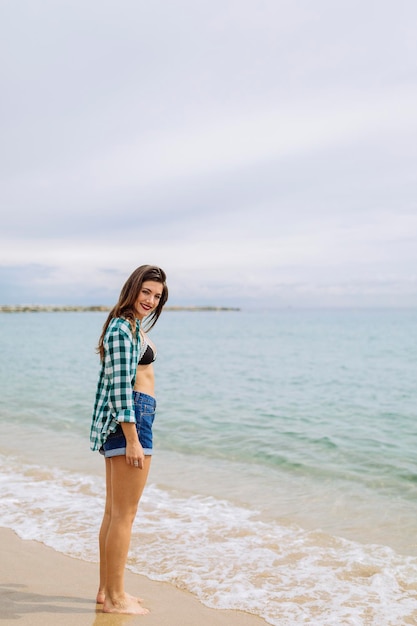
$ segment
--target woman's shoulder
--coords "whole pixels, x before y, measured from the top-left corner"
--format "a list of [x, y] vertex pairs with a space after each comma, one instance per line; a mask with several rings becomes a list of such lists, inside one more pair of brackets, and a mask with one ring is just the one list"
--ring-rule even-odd
[[110, 322], [106, 331], [106, 337], [116, 333], [127, 334], [132, 339], [132, 330], [130, 322], [126, 319], [121, 317], [114, 317]]

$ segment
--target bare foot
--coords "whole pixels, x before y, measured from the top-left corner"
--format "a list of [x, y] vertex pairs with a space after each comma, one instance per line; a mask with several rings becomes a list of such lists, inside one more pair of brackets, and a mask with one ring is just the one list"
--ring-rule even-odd
[[[104, 604], [105, 598], [105, 592], [99, 590], [97, 594], [96, 601], [97, 604]], [[126, 597], [133, 601], [135, 601], [139, 603], [143, 603], [143, 598], [133, 596], [127, 593], [126, 592]]]
[[100, 589], [97, 593], [96, 599], [96, 603], [99, 604], [103, 604], [105, 599], [105, 595], [104, 591], [100, 591]]
[[149, 610], [139, 605], [137, 598], [136, 599], [126, 593], [124, 599], [113, 603], [106, 597], [103, 606], [103, 612], [106, 613], [125, 614], [144, 615], [149, 614]]

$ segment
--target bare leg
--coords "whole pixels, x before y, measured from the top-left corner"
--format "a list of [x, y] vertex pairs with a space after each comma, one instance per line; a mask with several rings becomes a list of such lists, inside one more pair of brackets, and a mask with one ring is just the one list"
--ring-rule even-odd
[[146, 483], [151, 461], [151, 456], [146, 456], [143, 470], [127, 465], [124, 455], [109, 459], [109, 473], [109, 484], [110, 506], [105, 508], [109, 512], [109, 516], [104, 515], [100, 536], [103, 543], [103, 572], [101, 581], [105, 583], [103, 611], [107, 613], [138, 614], [145, 614], [149, 611], [141, 607], [136, 599], [127, 594], [124, 589], [124, 574], [130, 542], [132, 525], [135, 517], [139, 501]]
[[110, 459], [105, 459], [106, 481], [106, 495], [105, 508], [102, 522], [99, 535], [100, 572], [99, 588], [96, 599], [96, 603], [103, 604], [105, 597], [106, 576], [106, 560], [105, 549], [107, 534], [111, 517], [111, 468]]
[[[96, 604], [103, 604], [105, 599], [106, 575], [106, 552], [105, 548], [106, 544], [108, 530], [111, 518], [111, 466], [110, 459], [105, 459], [106, 481], [106, 494], [105, 509], [99, 535], [100, 572], [100, 576], [99, 587], [96, 598]], [[143, 602], [142, 598], [134, 596], [129, 596], [133, 601], [133, 599], [139, 602]]]

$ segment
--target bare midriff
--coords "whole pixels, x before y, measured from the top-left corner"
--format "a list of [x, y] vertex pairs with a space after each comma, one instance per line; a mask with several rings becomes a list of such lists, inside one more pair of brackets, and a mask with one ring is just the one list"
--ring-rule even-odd
[[155, 391], [154, 372], [153, 363], [146, 365], [138, 365], [136, 372], [136, 378], [135, 382], [134, 391], [140, 392], [146, 394], [150, 396], [155, 397]]

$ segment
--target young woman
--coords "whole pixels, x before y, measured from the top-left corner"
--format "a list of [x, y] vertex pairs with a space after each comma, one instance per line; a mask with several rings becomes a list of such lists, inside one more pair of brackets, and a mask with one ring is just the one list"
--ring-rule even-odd
[[102, 604], [105, 613], [144, 614], [150, 612], [141, 606], [139, 599], [126, 593], [124, 587], [124, 574], [130, 542], [132, 526], [149, 471], [152, 452], [152, 427], [155, 411], [153, 362], [157, 352], [145, 333], [156, 323], [169, 296], [163, 269], [145, 264], [134, 271], [123, 286], [118, 302], [110, 312], [104, 325], [98, 346], [101, 365], [92, 420], [90, 437], [92, 450], [99, 450], [105, 456], [106, 476], [106, 504], [99, 536], [100, 558], [100, 582], [96, 602]]

